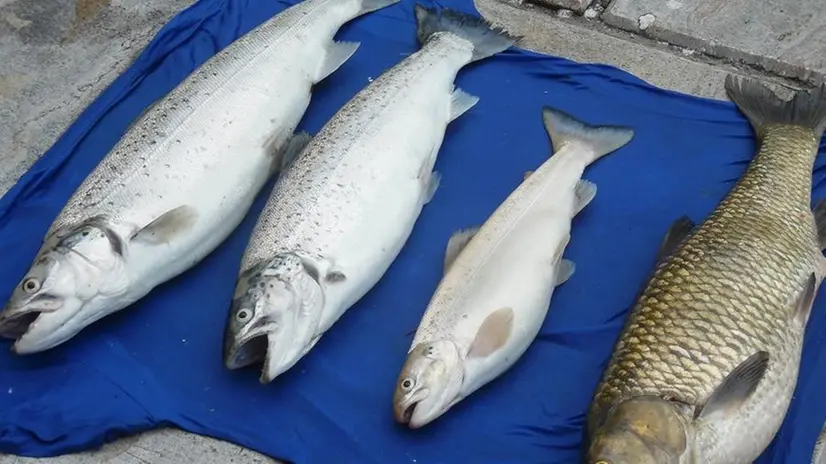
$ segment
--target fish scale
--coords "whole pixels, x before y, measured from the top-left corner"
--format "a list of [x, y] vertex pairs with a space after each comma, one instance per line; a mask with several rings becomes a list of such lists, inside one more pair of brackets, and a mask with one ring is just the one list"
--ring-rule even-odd
[[[794, 317], [810, 276], [814, 273], [817, 287], [823, 276], [818, 228], [810, 207], [811, 172], [818, 147], [819, 129], [788, 123], [755, 124], [752, 113], [747, 113], [758, 134], [759, 150], [741, 178], [710, 215], [659, 262], [632, 309], [595, 393], [588, 415], [588, 435], [594, 442], [627, 458], [633, 439], [618, 445], [621, 432], [599, 429], [621, 404], [650, 396], [664, 400], [683, 416], [690, 451], [682, 456], [669, 454], [675, 463], [727, 463], [752, 462], [772, 439], [783, 418], [795, 386], [805, 326]], [[760, 350], [769, 354], [766, 370], [753, 392], [736, 408], [726, 410], [727, 416], [694, 417], [735, 369]], [[618, 464], [632, 461], [591, 456], [591, 462]], [[637, 462], [666, 462], [654, 459], [644, 460], [638, 456]], [[646, 421], [629, 419], [628, 424], [640, 424]], [[641, 440], [650, 446], [655, 444], [646, 437]], [[654, 430], [662, 423], [651, 420]]]

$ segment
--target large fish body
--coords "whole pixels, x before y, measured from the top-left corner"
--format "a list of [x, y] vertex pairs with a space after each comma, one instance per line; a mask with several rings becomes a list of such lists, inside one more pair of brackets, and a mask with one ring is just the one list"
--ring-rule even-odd
[[598, 387], [588, 415], [589, 463], [621, 464], [687, 463], [720, 464], [750, 463], [758, 457], [774, 437], [783, 420], [795, 388], [805, 328], [815, 295], [824, 275], [824, 230], [826, 226], [826, 202], [811, 210], [811, 171], [826, 121], [826, 87], [797, 94], [792, 102], [781, 101], [768, 89], [752, 81], [740, 82], [730, 76], [725, 83], [729, 95], [754, 126], [760, 149], [736, 185], [702, 224], [696, 227], [686, 218], [679, 220], [664, 239], [657, 267], [635, 304]]
[[525, 352], [538, 333], [547, 313], [554, 288], [567, 280], [574, 272], [573, 262], [561, 258], [571, 236], [571, 219], [595, 197], [596, 186], [580, 178], [586, 167], [597, 159], [626, 144], [634, 136], [631, 129], [609, 126], [595, 127], [584, 124], [557, 110], [544, 108], [543, 119], [555, 148], [553, 156], [527, 178], [496, 210], [479, 229], [473, 228], [455, 233], [448, 242], [445, 261], [445, 274], [424, 314], [397, 382], [394, 398], [394, 414], [397, 421], [415, 429], [434, 420], [454, 405], [509, 369]]
[[235, 369], [265, 360], [261, 380], [264, 384], [294, 365], [338, 319], [378, 281], [403, 247], [422, 209], [435, 192], [439, 177], [433, 170], [447, 124], [473, 106], [478, 99], [454, 88], [454, 80], [461, 67], [510, 47], [514, 40], [492, 29], [484, 21], [445, 9], [440, 15], [417, 4], [418, 34], [423, 47], [377, 78], [347, 103], [318, 133], [279, 180], [254, 229], [243, 259], [235, 297], [227, 322], [224, 357], [227, 368]]
[[66, 341], [88, 325], [137, 301], [158, 285], [189, 269], [216, 248], [241, 222], [258, 192], [289, 155], [291, 145], [287, 143], [309, 104], [312, 86], [335, 70], [354, 53], [359, 44], [333, 42], [333, 36], [344, 23], [360, 15], [394, 3], [399, 0], [307, 0], [281, 12], [237, 40], [203, 64], [172, 91], [145, 112], [76, 190], [51, 226], [34, 263], [0, 316], [0, 334], [17, 339], [14, 348], [18, 354], [42, 351]]

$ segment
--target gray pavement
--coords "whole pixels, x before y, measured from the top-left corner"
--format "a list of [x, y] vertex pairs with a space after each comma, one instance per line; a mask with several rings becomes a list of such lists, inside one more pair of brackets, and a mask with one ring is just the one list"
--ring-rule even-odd
[[826, 3], [821, 0], [771, 1], [739, 0], [613, 0], [603, 16], [605, 23], [627, 30], [724, 58], [741, 61], [761, 67], [771, 72], [817, 84], [823, 82], [826, 75]]
[[16, 181], [54, 142], [88, 104], [126, 68], [169, 18], [195, 0], [0, 0], [0, 122], [0, 197], [4, 194]]
[[[0, 77], [0, 196], [50, 146], [80, 111], [125, 68], [168, 18], [195, 0], [0, 0]], [[730, 72], [755, 77], [783, 88], [798, 87], [800, 83], [768, 74], [693, 50], [678, 47], [606, 25], [600, 19], [601, 5], [608, 5], [609, 0], [598, 0], [581, 16], [508, 0], [476, 0], [477, 8], [487, 18], [524, 38], [522, 47], [583, 62], [610, 64], [623, 69], [657, 86], [698, 96], [723, 99], [723, 77]], [[277, 462], [231, 444], [170, 429], [163, 429], [123, 439], [105, 446], [100, 450], [48, 459], [34, 459], [0, 455], [0, 464], [53, 464], [108, 463], [118, 464], [229, 463], [249, 464]], [[532, 0], [545, 5], [561, 5], [581, 11], [590, 2], [577, 0]], [[796, 9], [800, 3], [823, 0], [776, 0], [773, 4], [787, 4]], [[688, 0], [651, 1], [633, 0], [642, 3], [701, 3]], [[768, 10], [750, 4], [750, 8], [760, 15]]]

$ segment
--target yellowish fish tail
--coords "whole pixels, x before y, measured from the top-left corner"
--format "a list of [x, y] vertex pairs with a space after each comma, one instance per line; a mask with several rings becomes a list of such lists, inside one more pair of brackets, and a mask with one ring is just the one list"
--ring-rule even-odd
[[731, 75], [727, 75], [725, 83], [725, 87], [727, 94], [749, 121], [758, 137], [765, 135], [765, 127], [773, 125], [782, 125], [799, 126], [811, 129], [817, 141], [826, 129], [826, 83], [814, 89], [797, 91], [791, 100], [786, 101], [781, 99], [769, 88], [758, 81], [747, 79], [739, 79]]
[[550, 138], [554, 154], [570, 144], [578, 146], [591, 155], [587, 162], [589, 164], [602, 157], [617, 150], [630, 142], [634, 135], [634, 130], [629, 127], [609, 125], [593, 125], [586, 123], [563, 111], [545, 106], [543, 110], [543, 121], [547, 132]]

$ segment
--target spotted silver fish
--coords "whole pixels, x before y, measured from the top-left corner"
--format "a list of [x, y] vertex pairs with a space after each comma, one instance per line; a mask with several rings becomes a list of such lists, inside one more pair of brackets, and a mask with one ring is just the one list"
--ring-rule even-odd
[[439, 13], [419, 5], [415, 7], [421, 49], [384, 73], [356, 95], [320, 131], [279, 180], [255, 228], [246, 251], [226, 327], [223, 358], [227, 368], [234, 369], [264, 361], [261, 379], [265, 384], [294, 365], [344, 313], [380, 279], [401, 250], [425, 204], [432, 198], [439, 182], [439, 175], [432, 171], [448, 124], [474, 106], [479, 99], [454, 88], [454, 80], [461, 67], [511, 47], [515, 39], [478, 18], [447, 9]]
[[37, 257], [0, 315], [0, 335], [15, 339], [13, 350], [21, 354], [46, 350], [66, 341], [90, 324], [137, 301], [159, 285], [195, 265], [219, 245], [240, 223], [265, 182], [307, 141], [305, 136], [290, 138], [310, 102], [312, 86], [333, 72], [355, 52], [358, 43], [334, 42], [332, 38], [343, 24], [358, 16], [395, 3], [400, 0], [306, 0], [269, 19], [216, 54], [137, 119], [127, 132], [77, 189], [52, 224]]

